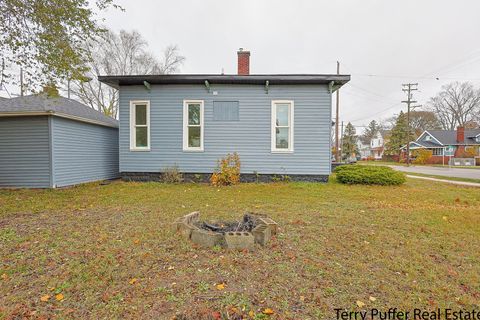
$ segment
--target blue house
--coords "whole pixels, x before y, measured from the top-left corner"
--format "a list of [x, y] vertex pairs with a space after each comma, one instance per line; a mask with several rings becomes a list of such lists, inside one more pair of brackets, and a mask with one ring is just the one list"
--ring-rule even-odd
[[187, 75], [157, 75], [101, 76], [99, 80], [119, 89], [119, 165], [122, 176], [129, 180], [159, 179], [162, 171], [175, 166], [187, 176], [212, 173], [217, 165], [217, 160], [229, 153], [237, 152], [240, 156], [242, 179], [247, 180], [260, 177], [270, 178], [274, 175], [287, 175], [294, 180], [325, 181], [331, 172], [331, 97], [333, 92], [350, 80], [350, 76], [317, 74], [301, 75], [291, 74], [253, 75], [249, 73], [249, 51], [239, 50], [238, 55], [238, 75], [213, 75], [209, 74]]
[[76, 101], [61, 97], [52, 98], [42, 94], [8, 99], [0, 99], [0, 187], [26, 187], [43, 188], [67, 186], [87, 182], [115, 178], [119, 176], [118, 165], [118, 125], [117, 121]]

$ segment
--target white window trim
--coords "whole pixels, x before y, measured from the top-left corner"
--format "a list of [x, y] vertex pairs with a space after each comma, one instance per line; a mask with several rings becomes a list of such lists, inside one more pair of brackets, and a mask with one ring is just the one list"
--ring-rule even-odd
[[[204, 130], [205, 132], [204, 124], [204, 100], [184, 100], [183, 103], [183, 152], [204, 152]], [[200, 139], [201, 139], [200, 143], [200, 147], [189, 147], [188, 144], [188, 104], [200, 104], [200, 125], [201, 131]]]
[[[135, 100], [130, 102], [130, 151], [150, 151], [151, 142], [150, 131], [150, 100]], [[145, 147], [138, 147], [135, 145], [136, 139], [135, 120], [136, 122], [135, 115], [135, 109], [136, 105], [146, 105], [146, 120], [148, 145]]]
[[[271, 153], [294, 153], [294, 100], [272, 100], [271, 105]], [[276, 136], [276, 104], [290, 104], [289, 113], [289, 149], [282, 149], [276, 148], [276, 140], [275, 142]]]

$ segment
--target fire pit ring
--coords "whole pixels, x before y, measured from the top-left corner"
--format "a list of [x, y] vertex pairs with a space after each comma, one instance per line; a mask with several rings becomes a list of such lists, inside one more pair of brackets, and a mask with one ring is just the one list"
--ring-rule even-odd
[[218, 246], [230, 249], [242, 250], [247, 249], [252, 251], [257, 243], [262, 246], [266, 246], [271, 237], [277, 233], [277, 223], [265, 215], [252, 213], [246, 213], [243, 217], [241, 221], [227, 222], [215, 222], [215, 223], [200, 221], [200, 212], [192, 212], [176, 220], [174, 224], [176, 232], [196, 244], [203, 247], [211, 247]]

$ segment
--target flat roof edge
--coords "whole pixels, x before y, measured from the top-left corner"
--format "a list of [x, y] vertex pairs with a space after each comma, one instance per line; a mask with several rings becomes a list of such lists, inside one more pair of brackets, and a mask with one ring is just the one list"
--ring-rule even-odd
[[98, 77], [99, 81], [115, 87], [134, 85], [144, 85], [145, 81], [151, 84], [204, 84], [206, 80], [212, 84], [246, 84], [263, 85], [267, 80], [272, 85], [285, 85], [290, 84], [294, 85], [311, 84], [328, 84], [333, 81], [337, 84], [342, 85], [346, 84], [351, 79], [350, 75], [324, 74], [264, 74], [242, 75], [224, 75], [202, 74], [178, 74], [174, 75], [133, 75], [121, 76], [115, 75]]

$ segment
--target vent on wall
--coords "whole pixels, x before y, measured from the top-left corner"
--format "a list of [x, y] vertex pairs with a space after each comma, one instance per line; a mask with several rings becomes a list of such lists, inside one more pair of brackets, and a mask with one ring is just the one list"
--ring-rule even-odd
[[213, 121], [239, 121], [239, 101], [213, 101]]

